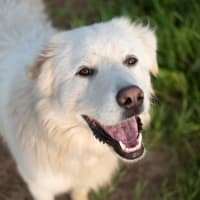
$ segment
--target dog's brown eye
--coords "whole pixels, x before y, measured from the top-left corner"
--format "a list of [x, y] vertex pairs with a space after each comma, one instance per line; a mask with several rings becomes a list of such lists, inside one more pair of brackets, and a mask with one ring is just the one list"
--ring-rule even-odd
[[124, 64], [129, 67], [130, 66], [134, 66], [138, 61], [138, 60], [135, 56], [131, 55], [129, 57], [128, 55], [124, 61], [123, 60], [123, 64]]
[[87, 67], [88, 66], [85, 66], [81, 67], [81, 68], [76, 74], [76, 75], [85, 76], [90, 76], [94, 75], [95, 71], [95, 69]]

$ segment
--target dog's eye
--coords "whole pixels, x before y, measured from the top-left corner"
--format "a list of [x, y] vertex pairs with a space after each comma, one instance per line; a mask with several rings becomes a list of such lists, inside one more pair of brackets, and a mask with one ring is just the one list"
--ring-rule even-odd
[[128, 55], [124, 61], [123, 60], [123, 64], [124, 64], [129, 67], [130, 66], [134, 66], [138, 61], [138, 60], [135, 56], [131, 55], [130, 55], [129, 56]]
[[84, 76], [87, 77], [85, 76], [90, 76], [94, 75], [95, 71], [95, 69], [87, 67], [88, 66], [82, 66], [78, 72], [77, 71], [76, 75]]

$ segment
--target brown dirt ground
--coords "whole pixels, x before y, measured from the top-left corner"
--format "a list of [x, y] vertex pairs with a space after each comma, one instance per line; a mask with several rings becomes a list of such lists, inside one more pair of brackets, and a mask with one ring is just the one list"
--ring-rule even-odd
[[[169, 175], [169, 172], [172, 166], [169, 161], [170, 159], [167, 148], [160, 148], [153, 151], [147, 153], [144, 159], [134, 164], [123, 165], [121, 170], [122, 170], [126, 173], [118, 178], [117, 184], [115, 190], [110, 194], [109, 200], [128, 200], [133, 199], [133, 195], [136, 184], [139, 180], [145, 180], [146, 183], [144, 191], [142, 192], [142, 196], [141, 200], [153, 200], [155, 196], [154, 196], [157, 190], [164, 178]], [[15, 163], [6, 149], [4, 144], [0, 140], [0, 200], [32, 200], [32, 199], [25, 184], [17, 172], [16, 168]], [[57, 200], [69, 200], [69, 198], [66, 194], [57, 198]]]

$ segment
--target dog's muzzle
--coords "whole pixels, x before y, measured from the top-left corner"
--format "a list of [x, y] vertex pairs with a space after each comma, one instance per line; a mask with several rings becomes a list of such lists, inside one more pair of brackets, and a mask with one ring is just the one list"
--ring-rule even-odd
[[142, 133], [141, 135], [142, 127], [141, 119], [137, 116], [142, 112], [143, 108], [144, 94], [142, 90], [136, 86], [132, 85], [127, 87], [120, 89], [116, 96], [116, 100], [118, 104], [124, 111], [124, 115], [126, 119], [116, 124], [112, 125], [104, 125], [102, 124], [92, 117], [87, 115], [82, 115], [85, 120], [95, 136], [98, 140], [109, 145], [114, 149], [117, 154], [126, 159], [132, 160], [138, 158], [144, 154], [144, 148], [142, 142]]

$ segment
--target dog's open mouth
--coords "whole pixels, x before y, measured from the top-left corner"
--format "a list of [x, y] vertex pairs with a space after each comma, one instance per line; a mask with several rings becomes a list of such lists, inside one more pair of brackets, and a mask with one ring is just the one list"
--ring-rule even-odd
[[100, 124], [97, 120], [86, 115], [83, 115], [83, 117], [86, 121], [95, 136], [98, 140], [111, 146], [115, 151], [117, 153], [122, 157], [126, 159], [132, 160], [138, 158], [143, 155], [144, 151], [144, 148], [142, 142], [142, 135], [141, 133], [142, 129], [142, 125], [141, 121], [139, 117], [132, 117], [123, 121], [119, 122], [118, 124], [105, 126]]

